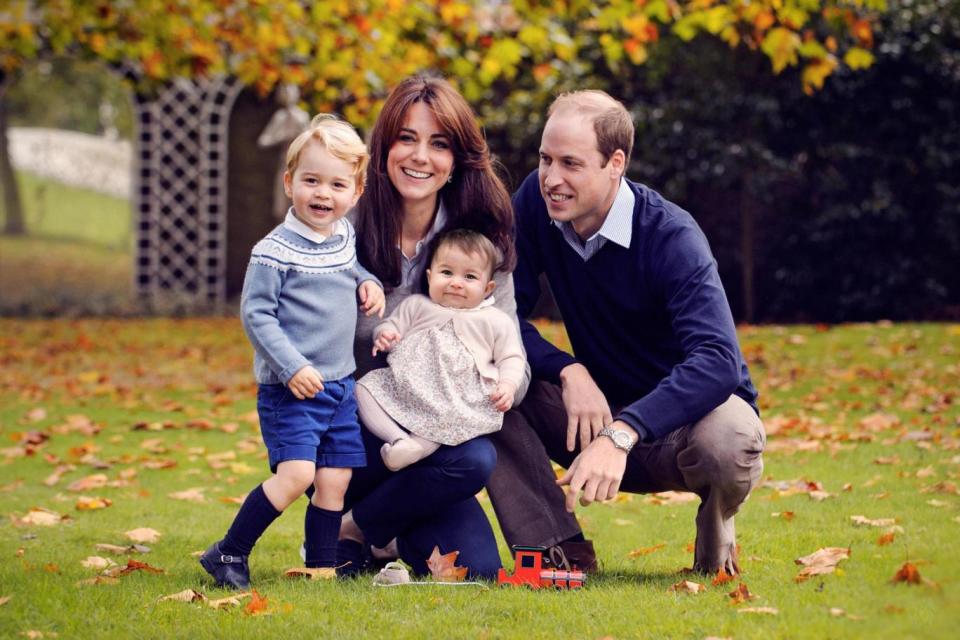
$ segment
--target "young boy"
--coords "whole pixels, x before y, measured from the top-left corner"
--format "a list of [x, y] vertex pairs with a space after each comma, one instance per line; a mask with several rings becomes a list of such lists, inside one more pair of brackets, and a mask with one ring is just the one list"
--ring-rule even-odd
[[242, 324], [255, 350], [254, 369], [259, 385], [257, 403], [262, 435], [274, 475], [250, 492], [224, 538], [210, 546], [199, 561], [219, 585], [243, 590], [249, 586], [248, 557], [255, 543], [274, 519], [313, 484], [316, 489], [307, 507], [305, 519], [305, 561], [307, 567], [334, 567], [344, 496], [353, 468], [366, 465], [354, 397], [353, 354], [357, 296], [364, 314], [383, 316], [384, 294], [379, 282], [356, 261], [354, 228], [344, 216], [362, 194], [369, 153], [353, 127], [331, 115], [322, 114], [314, 118], [308, 130], [293, 140], [287, 153], [284, 187], [293, 204], [284, 221], [254, 247], [246, 275], [241, 300]]

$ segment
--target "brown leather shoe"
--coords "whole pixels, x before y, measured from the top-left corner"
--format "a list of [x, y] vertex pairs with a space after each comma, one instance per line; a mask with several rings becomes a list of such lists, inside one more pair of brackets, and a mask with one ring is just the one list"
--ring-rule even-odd
[[548, 569], [581, 570], [589, 574], [597, 574], [599, 567], [592, 541], [588, 540], [577, 542], [567, 540], [548, 548], [543, 556], [543, 568]]

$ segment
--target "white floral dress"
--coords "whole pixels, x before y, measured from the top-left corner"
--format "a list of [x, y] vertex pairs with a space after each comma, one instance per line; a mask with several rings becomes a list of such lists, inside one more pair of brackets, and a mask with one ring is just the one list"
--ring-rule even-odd
[[457, 335], [452, 320], [441, 325], [422, 330], [405, 337], [393, 348], [388, 357], [389, 367], [368, 372], [360, 381], [390, 416], [399, 424], [412, 433], [444, 445], [457, 445], [475, 437], [497, 431], [502, 427], [503, 414], [497, 411], [489, 397], [496, 385], [484, 381], [470, 352]]

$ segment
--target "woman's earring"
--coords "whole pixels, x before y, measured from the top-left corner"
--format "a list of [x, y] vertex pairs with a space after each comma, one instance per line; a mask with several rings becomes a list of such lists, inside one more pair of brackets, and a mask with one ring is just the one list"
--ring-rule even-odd
[[453, 172], [452, 172], [448, 175], [448, 179], [446, 181], [448, 184], [453, 182]]

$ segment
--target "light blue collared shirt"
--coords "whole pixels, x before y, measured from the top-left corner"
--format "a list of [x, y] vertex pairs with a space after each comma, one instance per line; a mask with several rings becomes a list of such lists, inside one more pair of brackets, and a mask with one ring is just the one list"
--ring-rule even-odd
[[609, 240], [625, 248], [630, 248], [632, 236], [633, 212], [636, 198], [626, 181], [621, 177], [619, 188], [614, 201], [600, 229], [586, 240], [582, 241], [569, 222], [551, 220], [552, 224], [559, 228], [566, 242], [580, 256], [583, 261], [587, 261], [599, 251]]
[[[433, 224], [424, 237], [416, 244], [413, 257], [407, 257], [401, 249], [401, 268], [402, 272], [401, 287], [408, 287], [415, 284], [422, 274], [426, 267], [426, 257], [423, 249], [444, 226], [447, 220], [447, 215], [442, 200], [435, 215]], [[398, 250], [401, 247], [398, 242]]]

